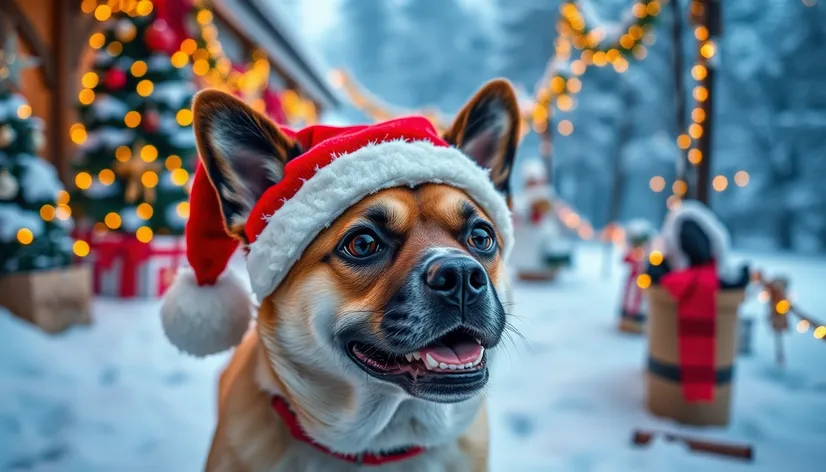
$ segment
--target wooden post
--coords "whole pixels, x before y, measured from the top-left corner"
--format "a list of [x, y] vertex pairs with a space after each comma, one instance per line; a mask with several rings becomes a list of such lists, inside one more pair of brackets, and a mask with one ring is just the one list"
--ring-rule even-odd
[[[705, 113], [705, 119], [702, 136], [698, 139], [697, 148], [702, 154], [702, 159], [697, 168], [696, 185], [696, 199], [708, 205], [711, 179], [714, 113], [714, 98], [716, 67], [719, 62], [717, 49], [722, 31], [721, 0], [702, 0], [701, 7], [695, 16], [696, 26], [703, 26], [707, 29], [709, 37], [707, 41], [699, 41], [698, 64], [705, 65], [708, 74], [697, 84], [706, 88], [707, 94], [706, 99], [700, 101], [700, 107]], [[702, 53], [703, 47], [711, 44], [713, 55], [709, 58], [705, 58]]]

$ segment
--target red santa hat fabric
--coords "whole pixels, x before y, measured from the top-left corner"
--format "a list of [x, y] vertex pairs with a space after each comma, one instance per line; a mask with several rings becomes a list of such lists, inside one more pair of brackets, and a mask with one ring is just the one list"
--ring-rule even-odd
[[[506, 199], [495, 188], [486, 170], [440, 137], [429, 121], [421, 117], [409, 117], [369, 126], [338, 127], [311, 126], [294, 133], [285, 131], [295, 139], [304, 153], [286, 164], [282, 179], [264, 192], [252, 209], [243, 229], [248, 241], [247, 268], [254, 294], [261, 299], [273, 292], [317, 235], [350, 207], [365, 197], [383, 189], [432, 183], [442, 183], [464, 190], [487, 214], [497, 226], [504, 243], [503, 256], [507, 258], [513, 243], [511, 218]], [[186, 226], [187, 258], [193, 271], [181, 271], [165, 297], [162, 318], [167, 337], [182, 350], [200, 356], [222, 351], [238, 343], [249, 325], [250, 302], [248, 292], [224, 269], [238, 244], [224, 230], [219, 201], [204, 169], [200, 165], [196, 172], [190, 198], [190, 218]]]

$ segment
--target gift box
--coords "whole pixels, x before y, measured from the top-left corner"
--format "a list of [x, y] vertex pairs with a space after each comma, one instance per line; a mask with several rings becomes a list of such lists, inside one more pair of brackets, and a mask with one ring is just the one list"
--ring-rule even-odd
[[92, 295], [92, 273], [91, 266], [87, 264], [76, 264], [71, 266], [51, 269], [9, 274], [0, 277], [0, 306], [4, 306], [14, 315], [33, 324], [50, 333], [60, 332], [73, 325], [91, 323], [90, 307]]
[[178, 267], [185, 262], [185, 241], [183, 236], [170, 236], [164, 235], [156, 236], [148, 243], [141, 242], [132, 235], [113, 233], [92, 236], [90, 244], [94, 270], [94, 292], [99, 295], [122, 298], [154, 298], [162, 296], [172, 283]]

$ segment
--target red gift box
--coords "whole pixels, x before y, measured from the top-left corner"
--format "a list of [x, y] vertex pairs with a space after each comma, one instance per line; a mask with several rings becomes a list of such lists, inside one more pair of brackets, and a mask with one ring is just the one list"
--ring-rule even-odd
[[105, 296], [124, 298], [140, 297], [151, 298], [162, 296], [171, 284], [179, 266], [186, 261], [185, 254], [185, 240], [183, 236], [156, 236], [148, 243], [141, 242], [133, 235], [114, 233], [95, 234], [88, 238], [93, 264], [93, 285], [95, 294]]

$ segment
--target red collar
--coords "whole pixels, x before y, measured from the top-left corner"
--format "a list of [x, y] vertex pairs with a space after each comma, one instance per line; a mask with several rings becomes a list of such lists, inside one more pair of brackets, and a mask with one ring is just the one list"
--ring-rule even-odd
[[323, 452], [328, 455], [350, 463], [368, 465], [378, 465], [405, 460], [421, 454], [425, 449], [419, 446], [413, 446], [400, 449], [386, 453], [373, 453], [343, 454], [335, 452], [324, 446], [317, 443], [304, 432], [300, 425], [296, 416], [287, 403], [283, 398], [276, 396], [272, 396], [272, 406], [279, 415], [291, 434], [296, 440], [304, 442]]

